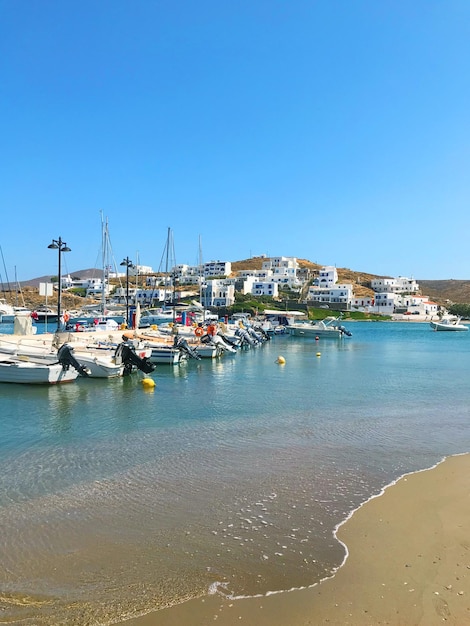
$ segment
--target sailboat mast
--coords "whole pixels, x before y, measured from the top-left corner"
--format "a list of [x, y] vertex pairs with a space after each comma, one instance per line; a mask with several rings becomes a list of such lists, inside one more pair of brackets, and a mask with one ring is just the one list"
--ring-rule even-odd
[[203, 285], [205, 284], [204, 275], [203, 259], [202, 252], [201, 236], [199, 234], [199, 282], [200, 286], [199, 295], [199, 301], [203, 309], [203, 323], [207, 322], [206, 321], [206, 309], [205, 302], [203, 303], [202, 293], [203, 291]]
[[108, 228], [107, 217], [105, 221], [102, 213], [102, 218], [102, 279], [101, 302], [101, 311], [104, 316], [105, 311], [106, 297], [106, 274], [107, 252]]

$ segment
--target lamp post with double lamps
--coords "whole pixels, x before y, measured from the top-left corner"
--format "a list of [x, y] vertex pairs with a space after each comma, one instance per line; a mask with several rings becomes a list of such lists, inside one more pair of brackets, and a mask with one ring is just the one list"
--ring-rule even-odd
[[67, 252], [71, 251], [71, 250], [64, 241], [63, 242], [60, 236], [57, 240], [53, 239], [51, 244], [47, 245], [49, 249], [58, 249], [58, 291], [57, 314], [57, 332], [59, 332], [61, 328], [61, 305], [62, 291], [61, 268], [61, 256], [63, 252]]
[[129, 327], [129, 269], [134, 267], [132, 261], [128, 258], [130, 257], [126, 257], [120, 264], [121, 266], [125, 266], [126, 268], [126, 323]]

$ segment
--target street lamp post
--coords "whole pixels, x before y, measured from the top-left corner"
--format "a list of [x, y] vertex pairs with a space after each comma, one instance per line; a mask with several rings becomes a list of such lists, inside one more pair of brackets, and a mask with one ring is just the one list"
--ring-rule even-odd
[[121, 266], [125, 266], [126, 268], [126, 323], [129, 327], [129, 269], [133, 267], [133, 263], [127, 256], [120, 264]]
[[62, 252], [67, 252], [71, 251], [71, 250], [64, 241], [63, 242], [60, 236], [57, 240], [53, 239], [51, 244], [47, 245], [49, 249], [58, 249], [58, 291], [57, 314], [57, 332], [59, 332], [61, 328], [61, 304], [62, 292], [61, 269], [61, 256]]

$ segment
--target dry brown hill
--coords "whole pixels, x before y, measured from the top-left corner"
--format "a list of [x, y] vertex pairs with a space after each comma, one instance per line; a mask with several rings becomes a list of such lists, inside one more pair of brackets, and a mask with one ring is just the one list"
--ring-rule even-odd
[[[470, 303], [470, 280], [416, 280], [420, 286], [420, 294], [427, 296], [432, 300], [440, 304], [446, 304], [448, 301], [456, 303]], [[354, 284], [354, 295], [361, 296], [373, 295], [370, 286], [370, 280], [377, 278], [382, 278], [386, 277], [365, 272], [354, 271], [348, 268], [337, 268], [339, 281]], [[253, 258], [232, 262], [232, 271], [236, 272], [243, 269], [261, 269], [265, 257], [253, 257]], [[312, 276], [323, 266], [304, 259], [297, 259], [300, 267], [312, 270]]]
[[[449, 302], [460, 303], [470, 303], [470, 280], [450, 280], [416, 280], [420, 286], [420, 292], [439, 304], [445, 304]], [[26, 306], [36, 307], [44, 303], [44, 298], [39, 296], [37, 288], [40, 282], [50, 282], [50, 276], [29, 280], [21, 283], [22, 293], [18, 295], [14, 289], [8, 290], [4, 285], [0, 287], [0, 297], [5, 297], [8, 302], [22, 305], [24, 300]], [[348, 268], [337, 268], [339, 281], [354, 284], [354, 292], [358, 297], [371, 295], [370, 282], [373, 278], [383, 278], [383, 276], [362, 272], [354, 271]], [[253, 257], [251, 258], [232, 262], [232, 270], [233, 274], [238, 271], [244, 269], [254, 270], [261, 269], [265, 257]], [[66, 308], [77, 308], [85, 303], [83, 298], [63, 292], [63, 302]], [[305, 259], [297, 259], [300, 267], [309, 271], [312, 278], [319, 271], [322, 266]], [[71, 275], [84, 278], [90, 276], [99, 276], [99, 270], [92, 268], [75, 272]], [[3, 286], [5, 292], [1, 291]]]
[[420, 286], [421, 292], [432, 300], [444, 305], [448, 301], [455, 303], [470, 303], [470, 280], [456, 280], [450, 279], [448, 280], [416, 280]]

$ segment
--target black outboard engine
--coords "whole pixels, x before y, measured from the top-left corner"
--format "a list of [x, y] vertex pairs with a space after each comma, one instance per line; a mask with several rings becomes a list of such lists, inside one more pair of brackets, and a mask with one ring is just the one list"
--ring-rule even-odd
[[124, 375], [128, 375], [136, 368], [142, 371], [146, 374], [148, 374], [155, 370], [155, 365], [146, 357], [142, 358], [137, 355], [133, 346], [129, 345], [127, 342], [123, 342], [116, 347], [115, 356], [117, 359], [119, 356], [124, 364]]
[[181, 351], [186, 353], [190, 357], [201, 361], [201, 357], [194, 349], [190, 347], [188, 343], [183, 337], [175, 336], [173, 345]]
[[264, 341], [269, 341], [271, 338], [267, 332], [259, 325], [256, 325], [252, 327], [256, 332], [257, 333], [262, 336]]
[[78, 371], [81, 376], [87, 377], [89, 373], [86, 367], [80, 364], [73, 355], [73, 348], [68, 344], [63, 344], [58, 351], [58, 360], [60, 364], [62, 364], [63, 369], [68, 370], [71, 366]]
[[343, 326], [338, 326], [338, 328], [341, 332], [341, 334], [343, 334], [349, 337], [352, 336], [352, 333]]

